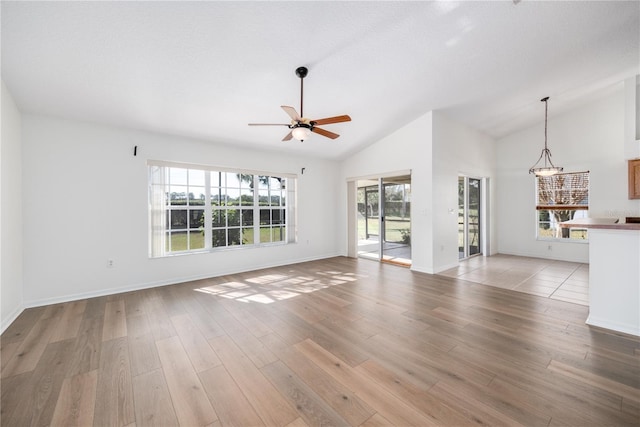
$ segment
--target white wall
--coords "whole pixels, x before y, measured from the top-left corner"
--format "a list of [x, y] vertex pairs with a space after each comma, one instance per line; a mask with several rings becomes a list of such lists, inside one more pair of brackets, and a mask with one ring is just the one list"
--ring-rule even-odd
[[[543, 143], [543, 123], [496, 141], [458, 123], [439, 112], [431, 112], [339, 163], [236, 148], [226, 145], [38, 116], [20, 114], [3, 84], [2, 93], [2, 242], [2, 326], [6, 325], [23, 307], [85, 297], [345, 254], [347, 250], [346, 179], [406, 170], [412, 170], [412, 269], [433, 274], [457, 264], [457, 219], [449, 210], [457, 208], [457, 178], [459, 174], [491, 178], [492, 218], [489, 237], [502, 253], [588, 262], [588, 245], [579, 243], [552, 243], [552, 251], [547, 250], [548, 242], [536, 242], [533, 177], [526, 173], [539, 154]], [[155, 259], [147, 258], [147, 159], [174, 161], [298, 174], [298, 244]], [[624, 147], [624, 95], [620, 85], [607, 96], [560, 117], [554, 117], [550, 107], [549, 142], [555, 161], [568, 171], [591, 170], [591, 216], [617, 216], [640, 215], [640, 201], [627, 199]], [[105, 266], [108, 259], [116, 261], [113, 269]], [[138, 156], [133, 157], [133, 147], [138, 145]], [[23, 246], [23, 251], [6, 250]]]
[[[338, 255], [340, 250], [337, 225], [339, 214], [333, 210], [338, 167], [336, 162], [287, 156], [282, 154], [241, 149], [214, 143], [114, 128], [37, 116], [23, 115], [23, 161], [24, 265], [24, 299], [27, 306], [37, 305], [213, 276]], [[153, 259], [148, 258], [147, 175], [146, 159], [164, 160], [274, 172], [298, 174], [298, 244], [216, 252], [211, 253]], [[114, 259], [114, 268], [107, 268], [107, 259]], [[138, 146], [138, 156], [133, 156], [133, 146]], [[304, 175], [299, 175], [302, 167], [306, 168]]]
[[[590, 170], [590, 217], [613, 217], [640, 216], [640, 200], [628, 200], [627, 177], [624, 136], [625, 100], [622, 83], [611, 88], [607, 95], [561, 116], [554, 116], [552, 98], [549, 102], [548, 143], [554, 164], [564, 167], [565, 172]], [[499, 226], [498, 247], [500, 253], [556, 259], [588, 263], [588, 243], [536, 241], [534, 176], [528, 174], [528, 170], [539, 156], [544, 144], [544, 110], [541, 106], [541, 122], [536, 126], [497, 140], [497, 209], [499, 213]]]
[[23, 310], [23, 281], [22, 266], [23, 262], [22, 231], [22, 193], [21, 116], [11, 95], [2, 81], [1, 88], [1, 136], [0, 159], [0, 237], [0, 295], [1, 331], [5, 330], [9, 325]]
[[347, 179], [385, 174], [390, 172], [411, 170], [411, 230], [412, 252], [412, 269], [420, 271], [429, 271], [432, 267], [432, 238], [431, 167], [432, 161], [431, 144], [431, 113], [428, 113], [386, 137], [344, 160], [341, 166], [341, 177], [338, 185], [341, 190], [339, 202], [343, 234], [342, 244], [347, 248], [347, 215], [346, 196]]
[[[459, 173], [491, 178], [493, 166], [493, 140], [448, 118], [440, 112], [430, 112], [343, 161], [341, 172], [345, 190], [347, 179], [410, 169], [412, 173], [412, 191], [411, 212], [412, 270], [435, 273], [458, 265], [457, 204], [457, 186]], [[344, 236], [347, 235], [346, 212], [343, 221]], [[341, 201], [346, 202], [346, 189]], [[347, 207], [343, 205], [343, 213], [347, 211]], [[454, 210], [453, 214], [449, 213], [450, 208]]]
[[640, 75], [636, 75], [626, 79], [624, 82], [625, 104], [625, 157], [629, 159], [640, 158]]
[[[433, 171], [433, 200], [434, 236], [433, 247], [435, 272], [458, 266], [458, 176], [462, 175], [480, 178], [489, 178], [489, 210], [490, 214], [488, 224], [489, 236], [484, 236], [491, 242], [496, 242], [495, 222], [493, 214], [494, 210], [493, 194], [494, 182], [493, 178], [495, 157], [493, 139], [475, 130], [460, 124], [448, 118], [440, 112], [433, 112], [433, 139], [434, 143], [433, 156], [434, 160]], [[491, 253], [486, 255], [493, 255], [496, 251], [492, 248]]]

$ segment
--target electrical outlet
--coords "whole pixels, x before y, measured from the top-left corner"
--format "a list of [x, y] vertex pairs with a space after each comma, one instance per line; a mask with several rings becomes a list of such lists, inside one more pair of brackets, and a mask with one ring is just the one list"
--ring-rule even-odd
[[110, 260], [107, 260], [107, 268], [113, 268], [114, 266], [114, 261], [112, 259], [108, 259]]
[[548, 245], [548, 250], [551, 251], [552, 251], [552, 245]]

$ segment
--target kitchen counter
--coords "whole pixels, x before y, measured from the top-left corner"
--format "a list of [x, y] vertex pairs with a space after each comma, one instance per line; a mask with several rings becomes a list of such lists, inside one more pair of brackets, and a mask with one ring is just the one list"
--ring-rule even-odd
[[589, 218], [568, 221], [561, 223], [562, 228], [588, 228], [589, 250], [589, 314], [587, 324], [633, 335], [640, 336], [640, 223], [619, 222], [616, 218]]
[[622, 221], [622, 222], [616, 218], [584, 218], [582, 219], [578, 219], [567, 221], [560, 223], [560, 226], [564, 228], [577, 228], [598, 229], [621, 230], [640, 230], [640, 223], [634, 223]]

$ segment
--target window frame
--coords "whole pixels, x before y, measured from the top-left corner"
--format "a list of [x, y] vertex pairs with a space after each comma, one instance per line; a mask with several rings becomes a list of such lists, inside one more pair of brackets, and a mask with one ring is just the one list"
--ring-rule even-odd
[[[577, 228], [565, 229], [559, 227], [558, 223], [576, 218], [576, 213], [583, 212], [588, 216], [590, 189], [590, 171], [574, 172], [561, 173], [546, 177], [536, 176], [535, 183], [536, 236], [536, 240], [563, 242], [573, 242], [584, 243], [588, 242], [588, 229]], [[545, 236], [540, 233], [544, 229], [553, 230], [555, 235]], [[565, 218], [559, 218], [552, 213], [560, 210]], [[552, 184], [543, 189], [545, 182], [552, 181]], [[542, 220], [543, 212], [547, 212], [547, 220]], [[541, 196], [544, 192], [548, 193], [541, 201]], [[564, 180], [560, 183], [556, 183], [560, 178]], [[558, 237], [558, 232], [563, 233]], [[569, 178], [568, 184], [565, 178]]]
[[[194, 164], [148, 160], [147, 164], [148, 172], [149, 202], [148, 206], [149, 220], [149, 258], [159, 258], [169, 256], [247, 248], [290, 244], [297, 242], [297, 234], [295, 213], [297, 176], [293, 174], [234, 169]], [[189, 178], [180, 187], [185, 189], [186, 199], [184, 204], [172, 204], [172, 188], [171, 169], [187, 170], [182, 175], [191, 176], [190, 171], [204, 172], [204, 185], [192, 185], [198, 189], [204, 189], [204, 204], [195, 204], [191, 210]], [[260, 217], [261, 208], [258, 195], [263, 181], [267, 183], [266, 188], [271, 199], [271, 181], [278, 182], [277, 205], [272, 205], [271, 201], [263, 208], [271, 211], [277, 209], [281, 211], [280, 219], [276, 225], [271, 214], [267, 224], [261, 224]], [[185, 228], [173, 228], [172, 215], [173, 211], [186, 211]], [[175, 250], [172, 246], [172, 234], [186, 232], [186, 248]], [[204, 236], [204, 245], [195, 248], [191, 247], [191, 231], [200, 231]], [[197, 230], [189, 226], [192, 211], [202, 211], [202, 224]], [[224, 216], [224, 224], [213, 224], [215, 213], [220, 218]], [[214, 242], [214, 236], [218, 236], [224, 232], [224, 244], [217, 244], [219, 240]], [[269, 239], [261, 238], [261, 229], [268, 229]], [[274, 240], [272, 229], [279, 229], [279, 238]], [[214, 202], [216, 193], [225, 197]], [[250, 241], [246, 241], [242, 236], [246, 232]], [[239, 240], [230, 240], [237, 234]], [[218, 173], [217, 179], [211, 175]], [[238, 217], [232, 218], [232, 212]], [[164, 222], [160, 223], [160, 218], [164, 218]], [[248, 223], [243, 223], [246, 217]], [[230, 219], [235, 220], [231, 225]]]
[[[188, 251], [195, 251], [204, 249], [206, 235], [203, 239], [203, 246], [195, 247], [192, 246], [192, 234], [200, 232], [202, 227], [198, 225], [194, 227], [192, 223], [193, 218], [192, 213], [196, 212], [201, 214], [197, 216], [201, 218], [206, 215], [206, 198], [202, 200], [201, 204], [195, 203], [196, 198], [191, 196], [196, 188], [205, 189], [205, 183], [198, 185], [191, 181], [196, 177], [192, 177], [189, 169], [179, 168], [172, 168], [176, 170], [185, 170], [184, 181], [180, 182], [177, 175], [173, 180], [171, 171], [167, 169], [165, 177], [168, 196], [166, 200], [166, 221], [165, 232], [170, 236], [165, 241], [165, 252], [183, 252], [181, 251], [171, 251], [170, 248], [174, 240], [172, 236], [184, 234], [185, 238], [185, 244]], [[174, 219], [180, 212], [184, 212], [184, 226], [182, 227]], [[172, 190], [182, 189], [187, 189], [182, 192]], [[184, 199], [184, 204], [178, 202]], [[173, 195], [180, 196], [184, 197], [178, 198]], [[174, 182], [175, 178], [179, 182]], [[201, 191], [200, 196], [204, 195]]]

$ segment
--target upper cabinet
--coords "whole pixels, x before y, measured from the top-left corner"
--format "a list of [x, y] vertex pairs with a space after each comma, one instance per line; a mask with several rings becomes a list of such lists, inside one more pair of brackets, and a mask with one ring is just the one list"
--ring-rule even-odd
[[628, 177], [629, 199], [640, 199], [640, 159], [636, 159], [632, 160], [628, 160]]

